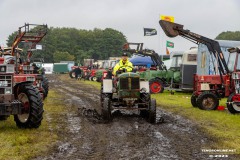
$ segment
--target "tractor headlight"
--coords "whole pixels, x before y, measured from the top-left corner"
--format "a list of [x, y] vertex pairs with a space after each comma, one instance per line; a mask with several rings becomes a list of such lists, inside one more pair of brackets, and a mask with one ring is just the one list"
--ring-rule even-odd
[[0, 72], [6, 72], [6, 66], [1, 66], [0, 68]]
[[5, 94], [12, 94], [12, 89], [10, 88], [5, 88]]
[[7, 87], [8, 86], [8, 82], [6, 81], [0, 81], [0, 87]]

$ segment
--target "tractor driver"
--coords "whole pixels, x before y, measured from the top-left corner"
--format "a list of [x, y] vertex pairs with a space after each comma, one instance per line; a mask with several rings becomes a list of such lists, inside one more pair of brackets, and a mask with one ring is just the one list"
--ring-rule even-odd
[[113, 75], [116, 75], [117, 71], [124, 70], [127, 72], [131, 72], [133, 68], [133, 67], [132, 63], [128, 60], [128, 56], [127, 53], [123, 53], [122, 56], [121, 60], [116, 64], [113, 70]]

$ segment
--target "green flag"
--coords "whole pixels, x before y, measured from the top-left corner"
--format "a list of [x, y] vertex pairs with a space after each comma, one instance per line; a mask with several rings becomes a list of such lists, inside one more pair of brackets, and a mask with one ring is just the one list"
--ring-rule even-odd
[[174, 48], [174, 43], [169, 41], [166, 42], [166, 47], [173, 48]]

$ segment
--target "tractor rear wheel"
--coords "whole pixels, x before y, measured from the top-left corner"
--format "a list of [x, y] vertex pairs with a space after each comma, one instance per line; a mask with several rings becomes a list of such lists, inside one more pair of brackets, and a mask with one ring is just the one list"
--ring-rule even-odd
[[197, 97], [194, 93], [193, 93], [191, 97], [191, 103], [193, 107], [197, 107], [197, 101], [196, 103]]
[[69, 72], [70, 79], [71, 78], [75, 78], [75, 72], [73, 70]]
[[44, 75], [43, 79], [42, 86], [44, 90], [43, 94], [44, 96], [44, 98], [46, 98], [48, 94], [49, 88], [49, 84], [48, 80]]
[[236, 113], [240, 113], [240, 105], [238, 105], [235, 103], [231, 103], [229, 102], [239, 101], [240, 99], [239, 95], [238, 97], [235, 93], [232, 93], [228, 98], [227, 103], [228, 101], [227, 106], [227, 107], [230, 113], [235, 114]]
[[103, 100], [102, 115], [103, 119], [109, 121], [113, 120], [112, 119], [111, 108], [111, 102], [110, 98], [107, 97], [106, 96]]
[[155, 99], [151, 99], [151, 101], [149, 111], [148, 122], [153, 123], [157, 122], [156, 121], [156, 100]]
[[16, 125], [20, 128], [38, 128], [41, 124], [41, 122], [43, 118], [43, 114], [44, 110], [43, 109], [43, 105], [40, 93], [39, 93], [38, 89], [30, 84], [24, 84], [20, 86], [19, 87], [19, 91], [17, 95], [18, 100], [22, 103], [23, 108], [22, 110], [22, 114], [14, 115], [14, 119], [16, 123]]
[[154, 78], [156, 79], [152, 79], [149, 81], [150, 91], [150, 92], [155, 94], [158, 93], [162, 93], [164, 91], [164, 87], [163, 83], [160, 79]]
[[95, 77], [92, 77], [92, 81], [97, 81], [97, 77], [93, 76]]
[[214, 93], [206, 91], [199, 95], [196, 102], [198, 107], [203, 110], [216, 110], [219, 104], [219, 100], [217, 96]]

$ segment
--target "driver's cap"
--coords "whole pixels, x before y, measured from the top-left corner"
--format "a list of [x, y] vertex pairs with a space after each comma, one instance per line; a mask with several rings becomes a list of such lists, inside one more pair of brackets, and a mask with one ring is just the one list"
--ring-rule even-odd
[[128, 56], [127, 53], [124, 52], [122, 55], [123, 56]]

